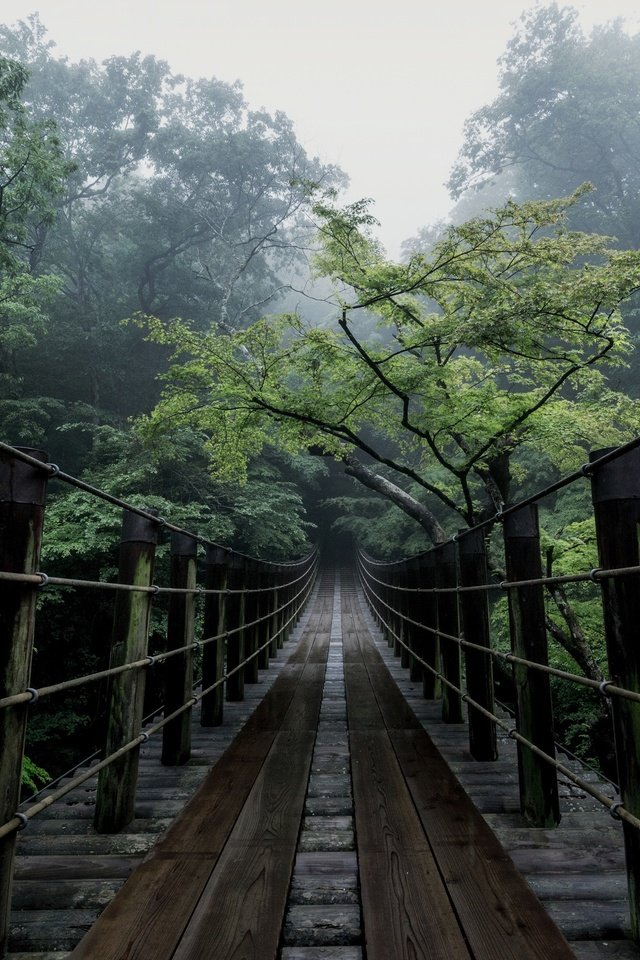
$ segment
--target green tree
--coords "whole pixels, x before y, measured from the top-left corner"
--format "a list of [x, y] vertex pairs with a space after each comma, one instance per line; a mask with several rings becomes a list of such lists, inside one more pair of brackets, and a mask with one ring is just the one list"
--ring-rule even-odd
[[[156, 374], [165, 367], [165, 350], [144, 347], [140, 330], [121, 321], [140, 308], [164, 317], [187, 314], [200, 326], [243, 326], [283, 285], [281, 275], [304, 242], [304, 216], [311, 182], [338, 179], [338, 172], [305, 155], [286, 116], [249, 110], [240, 85], [173, 75], [165, 62], [150, 56], [110, 57], [101, 64], [89, 59], [76, 64], [59, 56], [36, 15], [12, 27], [0, 26], [0, 49], [27, 67], [30, 75], [23, 98], [35, 122], [51, 116], [57, 123], [61, 149], [76, 168], [55, 202], [56, 220], [30, 224], [30, 264], [33, 276], [55, 274], [59, 285], [42, 348], [21, 353], [18, 374], [48, 399], [50, 436], [56, 429], [55, 447], [73, 467], [80, 467], [89, 445], [90, 433], [63, 429], [69, 422], [117, 425], [151, 407], [157, 400]], [[24, 441], [35, 440], [25, 421], [17, 433], [18, 421], [11, 423], [11, 435]]]
[[448, 183], [453, 196], [473, 202], [475, 188], [482, 188], [477, 204], [487, 189], [522, 200], [533, 198], [548, 199], [569, 194], [586, 180], [597, 188], [572, 214], [572, 226], [617, 237], [621, 247], [640, 248], [640, 132], [637, 121], [640, 102], [640, 34], [628, 35], [619, 20], [597, 28], [588, 37], [580, 28], [577, 9], [551, 4], [526, 11], [500, 62], [500, 93], [494, 101], [476, 112], [466, 121], [464, 143]]
[[[569, 200], [505, 206], [489, 217], [451, 228], [428, 257], [416, 253], [407, 264], [389, 263], [366, 232], [372, 218], [361, 203], [342, 210], [319, 206], [323, 247], [316, 266], [336, 280], [337, 320], [334, 329], [309, 327], [296, 315], [265, 319], [231, 336], [215, 332], [203, 335], [185, 323], [149, 321], [154, 340], [174, 347], [182, 361], [173, 364], [163, 398], [146, 428], [151, 431], [189, 420], [206, 432], [216, 470], [240, 471], [263, 442], [275, 442], [287, 448], [317, 447], [343, 460], [352, 475], [391, 499], [421, 522], [435, 541], [444, 538], [443, 524], [433, 509], [398, 485], [409, 480], [456, 522], [475, 523], [507, 501], [520, 447], [526, 443], [562, 468], [582, 457], [588, 436], [620, 440], [637, 414], [637, 403], [606, 388], [602, 370], [623, 362], [629, 344], [617, 307], [639, 284], [640, 254], [612, 249], [604, 237], [566, 231], [563, 218], [578, 197]], [[364, 308], [379, 319], [373, 336], [357, 319]], [[378, 467], [392, 471], [393, 483]]]
[[0, 413], [11, 423], [37, 423], [42, 405], [38, 398], [29, 404], [22, 402], [22, 387], [18, 363], [21, 352], [37, 343], [46, 328], [49, 307], [58, 286], [53, 275], [34, 276], [30, 262], [33, 252], [32, 233], [53, 222], [56, 199], [61, 193], [71, 168], [63, 159], [55, 125], [51, 121], [33, 122], [28, 115], [22, 100], [27, 74], [22, 66], [11, 60], [0, 58]]
[[[550, 474], [584, 461], [589, 443], [618, 443], [638, 427], [638, 402], [606, 386], [606, 369], [625, 363], [630, 341], [619, 315], [619, 304], [637, 288], [640, 278], [640, 252], [615, 250], [605, 237], [567, 231], [565, 217], [583, 191], [568, 200], [506, 205], [489, 216], [449, 229], [428, 256], [415, 253], [407, 264], [388, 263], [368, 232], [372, 220], [365, 203], [339, 210], [329, 205], [318, 206], [323, 248], [316, 267], [336, 281], [336, 326], [311, 328], [297, 315], [265, 318], [236, 334], [200, 333], [181, 320], [167, 324], [148, 318], [152, 339], [176, 350], [163, 398], [143, 428], [153, 437], [188, 422], [203, 434], [217, 476], [241, 477], [251, 459], [267, 443], [291, 451], [309, 449], [337, 457], [349, 474], [419, 523], [433, 542], [441, 542], [462, 523], [471, 525], [495, 514], [526, 481], [531, 456], [545, 463]], [[569, 637], [578, 643], [569, 608], [556, 603]], [[358, 320], [364, 310], [377, 317], [377, 329]]]

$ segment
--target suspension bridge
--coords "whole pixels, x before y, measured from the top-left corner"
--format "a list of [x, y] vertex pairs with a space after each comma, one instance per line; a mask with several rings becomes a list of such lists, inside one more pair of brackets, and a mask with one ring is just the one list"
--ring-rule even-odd
[[[326, 566], [315, 553], [288, 563], [271, 563], [240, 555], [66, 474], [41, 453], [0, 445], [0, 785], [0, 954], [25, 960], [252, 958], [256, 960], [388, 960], [398, 958], [486, 960], [639, 957], [640, 785], [640, 669], [636, 627], [640, 619], [640, 442], [594, 455], [582, 469], [502, 513], [506, 577], [498, 582], [487, 572], [486, 535], [495, 520], [415, 558], [387, 565], [361, 552], [352, 566]], [[119, 574], [109, 583], [60, 577], [41, 569], [40, 554], [47, 484], [69, 483], [123, 511]], [[115, 601], [109, 663], [93, 674], [35, 686], [31, 670], [38, 593], [42, 590], [111, 592]], [[86, 686], [105, 691], [108, 719], [103, 749], [21, 804], [20, 773], [26, 724], [41, 700]], [[610, 671], [601, 682], [548, 663], [543, 590], [560, 581], [601, 591]], [[571, 483], [591, 483], [600, 557], [599, 568], [556, 578], [542, 575], [536, 501]], [[551, 677], [594, 691], [611, 703], [619, 785], [585, 768], [555, 745], [550, 686]], [[509, 596], [510, 650], [495, 649], [489, 627], [488, 604], [493, 595]], [[515, 720], [494, 699], [493, 666], [498, 662], [513, 674]], [[149, 653], [149, 610], [163, 598], [168, 604], [166, 637], [160, 652]], [[170, 583], [154, 583], [154, 554], [161, 531], [171, 538]], [[163, 670], [163, 705], [145, 716], [145, 680]]]

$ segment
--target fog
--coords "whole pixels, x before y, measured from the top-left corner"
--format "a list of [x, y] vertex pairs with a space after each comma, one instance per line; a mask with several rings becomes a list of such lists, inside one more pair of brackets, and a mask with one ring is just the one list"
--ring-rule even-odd
[[[350, 198], [373, 197], [382, 227], [382, 238], [391, 255], [397, 255], [401, 241], [448, 212], [450, 201], [444, 184], [459, 148], [465, 116], [494, 97], [497, 89], [497, 61], [522, 10], [533, 5], [511, 0], [497, 0], [481, 5], [471, 0], [438, 5], [401, 0], [392, 5], [378, 0], [367, 3], [328, 0], [320, 6], [286, 0], [231, 2], [124, 0], [88, 5], [81, 0], [14, 0], [0, 19], [10, 22], [26, 17], [37, 8], [60, 52], [76, 59], [129, 53], [137, 49], [167, 59], [174, 70], [232, 81], [240, 78], [252, 107], [283, 110], [294, 120], [298, 137], [308, 150], [325, 161], [338, 163], [351, 176]], [[584, 0], [575, 4], [586, 28], [622, 15], [634, 30], [640, 23], [636, 0]]]

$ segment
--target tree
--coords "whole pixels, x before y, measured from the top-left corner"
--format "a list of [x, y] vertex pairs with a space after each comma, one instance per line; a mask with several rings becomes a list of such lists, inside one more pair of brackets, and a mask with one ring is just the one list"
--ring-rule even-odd
[[116, 425], [146, 410], [157, 401], [156, 375], [165, 365], [165, 350], [144, 350], [140, 330], [121, 321], [140, 308], [163, 317], [186, 314], [204, 329], [213, 324], [232, 327], [245, 325], [283, 285], [281, 274], [304, 242], [302, 212], [308, 205], [311, 182], [338, 181], [340, 173], [305, 155], [286, 116], [249, 110], [240, 86], [211, 79], [190, 79], [172, 74], [166, 63], [151, 56], [110, 57], [101, 64], [89, 59], [76, 64], [58, 56], [41, 23], [35, 15], [13, 27], [0, 26], [0, 49], [27, 67], [30, 77], [23, 91], [25, 108], [36, 122], [55, 117], [61, 152], [75, 167], [54, 203], [55, 217], [29, 225], [29, 265], [33, 276], [56, 275], [58, 292], [52, 305], [43, 348], [20, 353], [18, 375], [46, 398], [51, 422], [39, 424], [37, 436], [27, 420], [11, 422], [11, 436], [25, 442], [41, 441], [43, 429], [59, 432], [55, 444], [77, 469], [87, 452], [89, 433], [68, 430], [68, 422]]
[[21, 385], [16, 363], [20, 351], [35, 344], [45, 329], [48, 307], [57, 288], [56, 279], [50, 275], [34, 276], [29, 268], [33, 249], [31, 235], [53, 221], [56, 198], [60, 195], [71, 169], [63, 158], [55, 126], [51, 121], [35, 123], [28, 117], [22, 100], [27, 74], [22, 66], [5, 58], [0, 58], [0, 410], [9, 421], [38, 419], [40, 403], [21, 404]]
[[587, 37], [579, 26], [577, 9], [552, 4], [527, 11], [501, 59], [500, 93], [492, 103], [475, 112], [466, 122], [464, 143], [448, 183], [453, 197], [473, 197], [474, 189], [492, 186], [517, 199], [550, 198], [569, 194], [585, 181], [591, 181], [596, 188], [587, 201], [572, 211], [572, 226], [615, 236], [622, 247], [640, 248], [640, 130], [637, 123], [640, 100], [640, 34], [627, 35], [619, 20], [597, 28]]
[[[299, 316], [265, 318], [238, 334], [200, 334], [184, 322], [149, 321], [152, 338], [177, 350], [163, 398], [146, 427], [150, 432], [188, 421], [206, 433], [215, 471], [241, 473], [248, 459], [267, 441], [292, 449], [315, 447], [342, 460], [351, 475], [389, 498], [423, 525], [435, 542], [444, 538], [446, 531], [433, 503], [452, 520], [473, 524], [501, 507], [509, 497], [519, 449], [526, 443], [561, 467], [582, 456], [588, 435], [618, 441], [637, 413], [637, 404], [605, 387], [603, 369], [623, 362], [629, 343], [617, 307], [639, 284], [640, 254], [613, 250], [605, 238], [565, 230], [565, 213], [581, 198], [579, 194], [566, 201], [506, 205], [487, 218], [450, 228], [428, 258], [416, 253], [406, 265], [387, 262], [366, 231], [372, 221], [365, 204], [340, 209], [318, 206], [324, 248], [316, 265], [337, 280], [338, 319], [334, 329], [308, 328]], [[373, 336], [357, 319], [365, 308], [379, 319]], [[409, 481], [422, 491], [420, 499], [403, 488]]]
[[[617, 308], [640, 283], [640, 252], [614, 250], [606, 238], [566, 230], [565, 216], [586, 192], [582, 191], [567, 200], [505, 205], [489, 216], [450, 229], [427, 256], [415, 252], [407, 264], [388, 263], [368, 233], [372, 218], [363, 202], [344, 209], [318, 205], [323, 247], [316, 266], [336, 282], [337, 319], [334, 329], [309, 327], [296, 315], [263, 319], [237, 334], [202, 334], [180, 320], [167, 324], [148, 317], [151, 338], [176, 350], [163, 398], [143, 428], [151, 438], [188, 422], [204, 435], [215, 474], [238, 478], [266, 442], [288, 450], [312, 449], [340, 459], [348, 474], [389, 501], [422, 526], [433, 543], [441, 542], [462, 523], [472, 525], [496, 514], [523, 482], [532, 452], [551, 472], [583, 462], [590, 442], [617, 444], [638, 424], [638, 402], [607, 387], [605, 370], [622, 362], [631, 347]], [[569, 605], [559, 594], [553, 598], [566, 627], [567, 645], [585, 661]], [[364, 309], [378, 317], [377, 329], [358, 321]]]

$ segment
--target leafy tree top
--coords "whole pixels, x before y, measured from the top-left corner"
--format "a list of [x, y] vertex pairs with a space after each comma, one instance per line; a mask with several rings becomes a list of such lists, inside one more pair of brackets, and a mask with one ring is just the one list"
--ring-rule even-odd
[[[589, 188], [567, 199], [518, 205], [510, 202], [487, 216], [450, 229], [428, 256], [416, 253], [406, 264], [388, 262], [368, 233], [372, 222], [366, 203], [338, 209], [326, 204], [317, 207], [323, 248], [316, 266], [335, 280], [336, 326], [312, 329], [298, 315], [265, 318], [235, 335], [199, 334], [181, 320], [166, 325], [148, 318], [152, 339], [176, 348], [163, 399], [146, 425], [151, 434], [188, 420], [202, 430], [218, 473], [239, 474], [266, 441], [290, 450], [313, 447], [342, 459], [360, 480], [373, 462], [391, 471], [395, 484], [410, 482], [471, 523], [508, 497], [515, 452], [526, 442], [562, 466], [584, 455], [583, 446], [591, 435], [616, 442], [638, 415], [634, 403], [606, 388], [603, 369], [623, 362], [630, 346], [617, 307], [640, 282], [640, 253], [612, 249], [608, 238], [566, 230], [566, 213]], [[365, 309], [376, 322], [362, 322]]]

